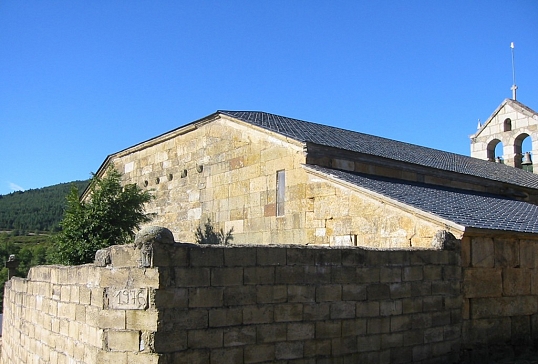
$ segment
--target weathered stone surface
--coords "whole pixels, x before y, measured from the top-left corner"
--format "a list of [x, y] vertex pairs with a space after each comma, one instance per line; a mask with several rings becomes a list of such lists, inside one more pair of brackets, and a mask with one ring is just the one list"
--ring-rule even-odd
[[246, 362], [287, 361], [296, 363], [333, 361], [342, 363], [363, 360], [378, 362], [435, 361], [440, 358], [459, 360], [460, 345], [517, 345], [533, 342], [538, 320], [538, 274], [529, 257], [518, 258], [524, 266], [512, 266], [516, 261], [513, 247], [519, 243], [518, 254], [534, 250], [528, 240], [507, 246], [505, 241], [481, 238], [482, 246], [494, 246], [494, 267], [489, 267], [491, 258], [479, 259], [470, 267], [462, 266], [462, 260], [449, 258], [456, 251], [419, 251], [415, 252], [367, 251], [359, 249], [337, 249], [273, 247], [261, 248], [245, 247], [243, 260], [243, 247], [204, 247], [186, 244], [165, 244], [159, 246], [170, 253], [163, 267], [139, 267], [140, 256], [132, 246], [109, 247], [112, 263], [74, 267], [39, 267], [27, 279], [15, 278], [6, 283], [2, 363], [30, 362], [36, 355], [60, 362], [160, 363], [160, 359], [176, 363], [233, 361]]

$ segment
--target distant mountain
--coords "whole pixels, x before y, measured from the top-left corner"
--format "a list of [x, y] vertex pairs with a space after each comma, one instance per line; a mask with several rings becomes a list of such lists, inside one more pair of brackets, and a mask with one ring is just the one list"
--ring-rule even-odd
[[18, 191], [5, 195], [0, 195], [0, 231], [11, 231], [15, 230], [21, 234], [25, 234], [31, 232], [42, 232], [58, 230], [58, 223], [61, 221], [66, 204], [66, 197], [70, 190], [72, 185], [76, 186], [81, 193], [84, 190], [90, 181], [86, 180], [59, 184], [38, 189], [33, 189], [25, 191]]

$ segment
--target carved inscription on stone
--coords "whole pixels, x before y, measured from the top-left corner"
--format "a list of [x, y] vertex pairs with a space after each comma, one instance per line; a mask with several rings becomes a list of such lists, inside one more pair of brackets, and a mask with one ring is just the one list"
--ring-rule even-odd
[[148, 288], [120, 289], [109, 288], [107, 291], [108, 301], [108, 305], [109, 309], [118, 309], [139, 310], [143, 310], [147, 308], [148, 304]]

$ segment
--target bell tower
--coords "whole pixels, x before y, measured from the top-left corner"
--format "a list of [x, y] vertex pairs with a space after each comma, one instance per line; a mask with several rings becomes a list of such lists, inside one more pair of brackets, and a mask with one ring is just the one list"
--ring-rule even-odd
[[[487, 120], [483, 125], [480, 125], [476, 133], [470, 136], [471, 140], [471, 156], [477, 158], [492, 161], [490, 162], [501, 163], [536, 173], [538, 173], [538, 113], [525, 105], [513, 99], [505, 99], [502, 103]], [[524, 149], [524, 145], [532, 145], [529, 150]], [[527, 138], [530, 138], [530, 143], [525, 142]], [[503, 149], [499, 148], [500, 143]]]

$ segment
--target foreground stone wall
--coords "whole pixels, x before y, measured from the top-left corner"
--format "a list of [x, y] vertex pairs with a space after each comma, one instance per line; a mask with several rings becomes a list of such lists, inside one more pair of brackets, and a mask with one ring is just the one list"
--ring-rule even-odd
[[[151, 348], [153, 335], [157, 328], [158, 312], [152, 299], [153, 293], [159, 284], [158, 269], [137, 268], [137, 261], [131, 259], [134, 247], [113, 247], [113, 256], [117, 257], [115, 267], [99, 267], [92, 264], [71, 267], [61, 266], [40, 266], [31, 268], [27, 279], [15, 277], [5, 284], [4, 306], [1, 363], [151, 363], [158, 363], [159, 358]], [[121, 260], [129, 262], [122, 266]]]
[[538, 342], [538, 241], [525, 238], [491, 236], [463, 238], [462, 243], [463, 290], [464, 301], [463, 320], [463, 339], [466, 360], [474, 362], [500, 351], [504, 357], [524, 351], [536, 346]]
[[536, 241], [526, 240], [476, 237], [454, 242], [444, 250], [380, 251], [351, 248], [330, 248], [299, 246], [207, 246], [159, 243], [112, 247], [98, 254], [98, 263], [74, 267], [44, 266], [32, 268], [27, 279], [13, 278], [5, 288], [2, 363], [267, 363], [384, 362], [397, 363], [478, 362], [490, 355], [492, 344], [512, 348], [531, 345], [536, 333], [536, 308], [535, 257]]

